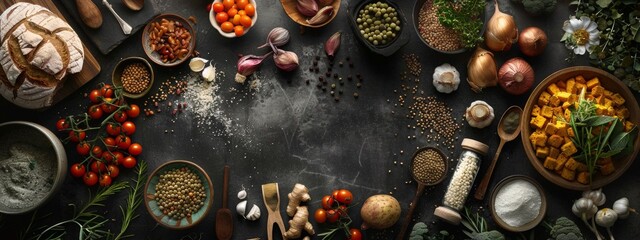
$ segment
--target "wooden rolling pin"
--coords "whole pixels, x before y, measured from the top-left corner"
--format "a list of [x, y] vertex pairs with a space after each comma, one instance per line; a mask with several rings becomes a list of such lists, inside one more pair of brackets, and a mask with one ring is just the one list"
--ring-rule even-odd
[[83, 23], [89, 27], [95, 29], [101, 27], [103, 21], [101, 13], [97, 6], [90, 0], [76, 0], [77, 9]]

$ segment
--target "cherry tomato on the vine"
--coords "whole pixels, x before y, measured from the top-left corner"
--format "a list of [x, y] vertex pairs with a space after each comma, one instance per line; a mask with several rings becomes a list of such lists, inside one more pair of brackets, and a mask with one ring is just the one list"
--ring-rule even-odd
[[135, 158], [131, 156], [126, 156], [122, 162], [122, 166], [124, 166], [126, 168], [131, 168], [135, 167], [135, 166], [137, 162]]
[[360, 230], [356, 228], [351, 228], [349, 231], [350, 236], [349, 236], [348, 240], [361, 240], [362, 238], [362, 234]]
[[103, 111], [99, 105], [93, 105], [88, 108], [88, 113], [90, 117], [90, 118], [96, 120], [102, 118], [103, 114]]
[[130, 104], [128, 109], [126, 111], [127, 116], [131, 118], [135, 118], [139, 116], [140, 113], [140, 109], [138, 105], [134, 104]]
[[339, 191], [341, 190], [337, 189], [339, 190], [334, 190], [331, 195], [334, 199], [337, 199], [338, 197]]
[[109, 174], [105, 173], [100, 176], [99, 183], [100, 186], [105, 187], [110, 186], [112, 182], [112, 179]]
[[93, 147], [91, 151], [92, 155], [97, 158], [100, 158], [102, 156], [103, 152], [102, 148], [98, 146], [93, 146]]
[[89, 153], [91, 148], [89, 144], [87, 142], [83, 141], [76, 145], [76, 152], [81, 156], [87, 156]]
[[99, 103], [102, 96], [102, 94], [100, 90], [96, 89], [91, 91], [88, 97], [92, 103]]
[[95, 172], [89, 171], [83, 177], [83, 181], [86, 186], [94, 186], [98, 181], [98, 176]]
[[323, 209], [317, 209], [314, 215], [314, 218], [317, 223], [323, 223], [327, 221], [327, 214], [325, 210]]
[[101, 161], [97, 160], [93, 160], [90, 165], [90, 167], [91, 171], [97, 173], [101, 173], [106, 171], [106, 165]]
[[109, 164], [107, 168], [107, 171], [110, 177], [112, 178], [116, 178], [119, 174], [119, 169], [116, 165], [112, 164]]
[[137, 143], [134, 143], [130, 145], [128, 149], [129, 154], [134, 155], [132, 156], [137, 156], [142, 153], [142, 147], [141, 145]]
[[111, 98], [113, 97], [114, 89], [110, 84], [105, 84], [100, 90], [101, 96], [105, 97], [106, 98]]
[[340, 189], [338, 192], [336, 199], [336, 200], [342, 204], [349, 205], [353, 201], [353, 197], [352, 193], [348, 190], [344, 189]]
[[136, 127], [134, 123], [130, 121], [127, 121], [122, 124], [122, 132], [129, 136], [129, 135], [133, 135], [131, 134], [135, 133]]
[[114, 151], [116, 152], [112, 152], [114, 156], [114, 158], [113, 163], [119, 165], [121, 165], [123, 160], [124, 160], [125, 157], [124, 154], [118, 151]]
[[56, 123], [56, 129], [59, 131], [61, 131], [69, 128], [69, 124], [66, 121], [66, 119], [62, 118], [63, 119], [59, 119]]
[[328, 210], [332, 209], [334, 204], [335, 203], [333, 198], [331, 196], [327, 195], [323, 197], [322, 200], [321, 204], [323, 209]]
[[342, 214], [346, 214], [344, 215], [348, 214], [348, 207], [345, 205], [340, 205], [337, 210], [339, 212]]
[[100, 105], [102, 109], [105, 113], [111, 113], [117, 109], [117, 107], [115, 101], [111, 98], [104, 98], [103, 103]]
[[86, 172], [86, 170], [85, 166], [79, 163], [76, 163], [71, 166], [70, 171], [71, 175], [77, 178], [84, 176]]
[[334, 223], [338, 221], [340, 217], [340, 213], [332, 209], [326, 211], [327, 219], [328, 222], [330, 223]]
[[122, 111], [118, 111], [113, 115], [114, 120], [121, 123], [126, 121], [128, 117], [126, 113]]
[[114, 160], [114, 156], [111, 152], [107, 151], [104, 151], [101, 155], [101, 157], [100, 158], [104, 160], [107, 163], [112, 163]]
[[76, 143], [82, 141], [86, 138], [86, 134], [84, 131], [80, 130], [71, 130], [73, 131], [69, 131], [69, 140], [72, 142]]
[[124, 135], [120, 135], [116, 137], [116, 144], [120, 149], [127, 150], [131, 144], [131, 140], [128, 136]]
[[115, 150], [117, 146], [116, 145], [115, 139], [111, 137], [106, 137], [103, 139], [103, 143], [104, 143], [106, 148], [110, 151], [111, 151]]
[[109, 135], [114, 136], [118, 136], [121, 132], [121, 128], [119, 124], [115, 123], [107, 123], [106, 127], [106, 131]]

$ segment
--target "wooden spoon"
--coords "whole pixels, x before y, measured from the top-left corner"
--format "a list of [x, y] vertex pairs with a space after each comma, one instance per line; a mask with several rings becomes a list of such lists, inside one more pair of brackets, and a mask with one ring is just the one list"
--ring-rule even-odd
[[218, 239], [223, 240], [230, 240], [233, 232], [233, 223], [232, 214], [230, 210], [227, 206], [228, 202], [227, 203], [228, 190], [229, 172], [230, 170], [228, 165], [224, 165], [223, 183], [222, 206], [216, 213], [215, 227], [216, 231], [216, 235]]
[[521, 130], [518, 125], [512, 132], [505, 131], [505, 119], [509, 114], [514, 113], [518, 114], [518, 118], [515, 124], [519, 125], [523, 110], [517, 106], [511, 106], [504, 112], [502, 116], [498, 125], [497, 131], [500, 138], [500, 142], [493, 159], [483, 178], [481, 182], [478, 186], [474, 195], [477, 200], [483, 200], [494, 169], [502, 149], [505, 143], [513, 140], [519, 135]]
[[101, 27], [103, 21], [101, 13], [97, 6], [90, 0], [76, 0], [77, 9], [82, 20], [88, 27], [95, 29]]
[[138, 11], [142, 9], [144, 5], [144, 0], [122, 0], [122, 2], [125, 6], [134, 11]]

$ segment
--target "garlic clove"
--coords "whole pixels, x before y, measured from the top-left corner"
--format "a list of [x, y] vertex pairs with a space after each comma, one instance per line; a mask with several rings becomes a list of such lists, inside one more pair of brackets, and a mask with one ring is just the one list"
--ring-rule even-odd
[[195, 57], [190, 60], [189, 65], [190, 69], [194, 72], [198, 72], [202, 71], [205, 67], [207, 62], [209, 62], [209, 60], [203, 58]]
[[247, 193], [245, 189], [244, 189], [240, 191], [239, 191], [237, 195], [237, 197], [241, 200], [245, 199], [247, 197]]
[[334, 57], [335, 53], [339, 47], [341, 42], [341, 32], [339, 31], [335, 33], [325, 42], [324, 46], [326, 54], [330, 57]]
[[292, 71], [297, 68], [299, 64], [299, 60], [296, 53], [290, 51], [286, 51], [278, 49], [275, 49], [278, 51], [273, 55], [274, 61], [275, 63], [278, 68], [284, 71]]
[[310, 17], [312, 17], [316, 15], [318, 11], [318, 5], [316, 1], [317, 0], [297, 0], [296, 8], [298, 12], [305, 16]]
[[311, 25], [317, 25], [322, 24], [326, 22], [330, 19], [334, 12], [334, 7], [332, 6], [325, 6], [317, 12], [315, 16], [314, 15], [311, 19], [307, 19], [306, 22]]
[[236, 205], [236, 210], [239, 215], [243, 216], [243, 218], [247, 218], [245, 217], [247, 201], [245, 200], [243, 201], [242, 201]]
[[245, 219], [249, 220], [254, 221], [260, 218], [261, 214], [260, 208], [257, 205], [253, 204], [252, 207], [249, 212], [246, 216]]
[[208, 82], [212, 82], [215, 80], [216, 76], [216, 68], [210, 64], [202, 71], [202, 77]]

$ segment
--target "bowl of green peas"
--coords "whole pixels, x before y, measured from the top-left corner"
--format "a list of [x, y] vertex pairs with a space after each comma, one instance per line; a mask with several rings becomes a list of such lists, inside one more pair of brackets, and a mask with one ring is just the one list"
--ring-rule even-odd
[[409, 32], [407, 29], [407, 22], [401, 9], [396, 3], [385, 0], [362, 0], [364, 1], [349, 2], [348, 13], [350, 25], [356, 36], [363, 44], [373, 52], [385, 56], [390, 56], [407, 43], [409, 39]]

